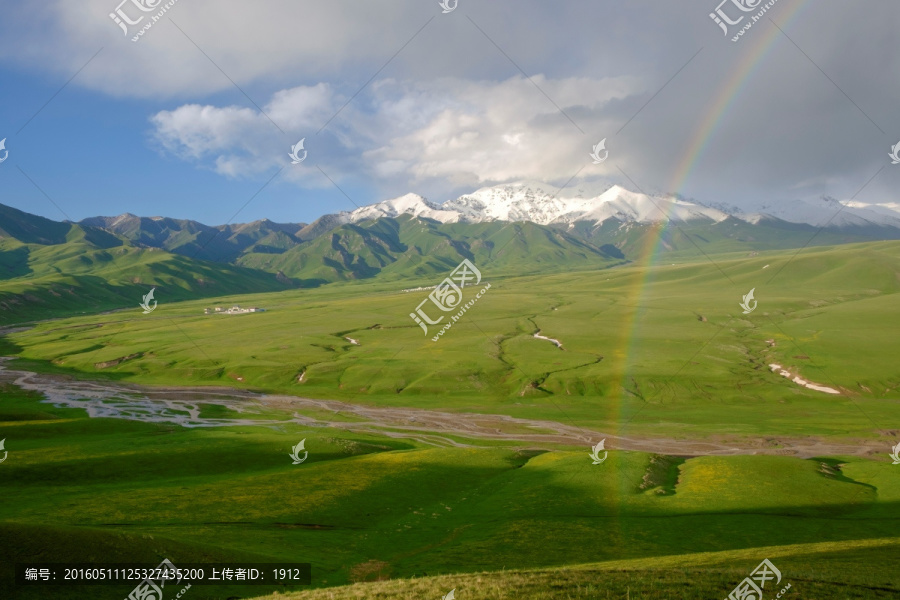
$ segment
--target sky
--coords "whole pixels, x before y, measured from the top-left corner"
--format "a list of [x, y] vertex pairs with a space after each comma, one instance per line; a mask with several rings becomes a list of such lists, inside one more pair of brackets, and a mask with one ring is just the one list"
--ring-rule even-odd
[[[895, 0], [850, 3], [840, 0], [706, 0], [605, 2], [516, 0], [446, 0], [447, 13], [437, 0], [269, 0], [251, 3], [227, 0], [49, 0], [39, 3], [0, 2], [0, 139], [6, 138], [0, 165], [0, 203], [57, 220], [126, 213], [192, 219], [212, 225], [267, 219], [282, 222], [310, 222], [324, 214], [347, 210], [413, 192], [439, 203], [483, 187], [527, 180], [563, 187], [617, 184], [643, 193], [674, 193], [702, 203], [752, 209], [826, 197], [870, 203], [897, 202], [900, 172], [888, 155], [900, 138], [900, 6]], [[609, 160], [594, 165], [589, 153], [604, 138]], [[289, 153], [302, 138], [304, 161], [293, 165]], [[736, 24], [722, 28], [709, 16], [717, 10]], [[110, 14], [138, 23], [118, 25]]]

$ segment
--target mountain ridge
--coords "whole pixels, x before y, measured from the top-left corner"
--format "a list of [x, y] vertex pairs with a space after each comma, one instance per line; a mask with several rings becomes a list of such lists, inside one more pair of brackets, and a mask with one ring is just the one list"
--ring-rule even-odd
[[822, 226], [890, 227], [900, 229], [900, 203], [869, 204], [853, 201], [842, 202], [826, 197], [817, 202], [802, 201], [779, 205], [761, 204], [757, 210], [749, 211], [722, 203], [705, 204], [686, 200], [675, 194], [650, 195], [632, 191], [615, 184], [598, 193], [578, 189], [562, 192], [539, 182], [522, 182], [482, 188], [438, 205], [417, 194], [408, 194], [349, 211], [326, 216], [343, 223], [382, 217], [395, 217], [401, 214], [429, 218], [442, 222], [528, 221], [543, 225], [570, 224], [586, 220], [598, 225], [611, 218], [642, 223], [705, 221], [720, 222], [731, 216], [754, 225], [763, 219], [775, 219], [792, 223]]
[[[189, 220], [125, 215], [59, 222], [0, 205], [0, 322], [20, 321], [42, 311], [58, 315], [87, 308], [98, 310], [123, 306], [156, 285], [172, 300], [235, 293], [270, 291], [376, 278], [399, 281], [428, 281], [468, 258], [495, 275], [551, 273], [604, 269], [664, 253], [682, 261], [722, 253], [744, 253], [750, 257], [760, 251], [900, 238], [900, 228], [877, 220], [859, 217], [859, 211], [873, 211], [870, 205], [847, 207], [830, 200], [823, 205], [837, 214], [848, 212], [840, 227], [822, 227], [785, 221], [766, 213], [735, 215], [676, 197], [649, 197], [612, 186], [596, 196], [579, 191], [561, 200], [545, 187], [524, 186], [503, 190], [488, 188], [445, 206], [411, 194], [346, 213], [325, 215], [312, 223], [277, 223], [266, 219], [216, 227]], [[837, 220], [829, 215], [825, 225]]]
[[[672, 194], [647, 195], [614, 184], [599, 192], [581, 189], [559, 190], [541, 182], [521, 182], [481, 188], [442, 203], [433, 202], [418, 194], [409, 193], [348, 211], [324, 214], [311, 223], [277, 223], [265, 218], [246, 223], [211, 226], [193, 220], [164, 217], [141, 217], [128, 213], [112, 217], [90, 217], [77, 222], [126, 235], [140, 223], [145, 232], [144, 244], [166, 247], [170, 237], [175, 244], [183, 240], [185, 235], [194, 235], [198, 244], [205, 235], [206, 243], [215, 242], [216, 246], [201, 258], [218, 260], [210, 255], [237, 255], [253, 243], [264, 243], [271, 235], [282, 234], [298, 245], [341, 225], [380, 218], [396, 218], [402, 215], [429, 219], [443, 223], [478, 223], [492, 221], [528, 221], [541, 225], [566, 225], [586, 221], [598, 225], [609, 219], [642, 223], [666, 222], [683, 223], [695, 221], [721, 222], [730, 216], [754, 225], [767, 219], [822, 227], [888, 227], [900, 230], [900, 203], [870, 204], [854, 201], [841, 202], [827, 196], [815, 202], [801, 201], [777, 205], [762, 203], [757, 210], [749, 211], [721, 202], [702, 203]], [[241, 234], [250, 236], [242, 245], [234, 237]]]

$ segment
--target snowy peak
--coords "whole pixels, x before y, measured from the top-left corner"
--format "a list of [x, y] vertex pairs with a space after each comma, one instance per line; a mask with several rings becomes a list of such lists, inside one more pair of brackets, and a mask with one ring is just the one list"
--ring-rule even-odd
[[457, 222], [460, 216], [457, 212], [445, 210], [440, 206], [429, 202], [422, 196], [410, 193], [400, 197], [384, 201], [377, 204], [365, 206], [358, 209], [341, 215], [347, 222], [354, 222], [385, 217], [397, 217], [404, 214], [416, 217], [423, 217], [436, 220], [444, 223]]
[[507, 221], [529, 221], [541, 224], [551, 223], [566, 210], [566, 203], [557, 197], [554, 190], [547, 186], [535, 183], [516, 184], [484, 188], [445, 203], [442, 207], [458, 212], [463, 220], [469, 222], [479, 222], [496, 220]]
[[886, 226], [900, 228], [900, 207], [897, 203], [869, 204], [851, 200], [842, 202], [830, 197], [825, 197], [815, 201], [800, 201], [769, 206], [764, 204], [759, 210], [782, 220], [797, 223], [805, 223], [819, 227], [829, 226], [834, 227], [882, 227]]
[[674, 195], [647, 195], [616, 185], [602, 189], [558, 189], [554, 186], [536, 182], [522, 182], [483, 188], [437, 205], [416, 194], [406, 195], [335, 216], [338, 222], [343, 223], [404, 215], [428, 218], [444, 223], [477, 223], [493, 221], [527, 221], [542, 225], [570, 225], [576, 222], [599, 224], [611, 219], [629, 223], [678, 223], [697, 222], [717, 223], [732, 217], [754, 225], [764, 220], [779, 220], [816, 226], [843, 227], [892, 227], [900, 229], [900, 203], [868, 204], [855, 201], [841, 202], [832, 198], [824, 198], [817, 201], [798, 201], [773, 205], [761, 205], [752, 212], [745, 212], [736, 207], [720, 204], [709, 206], [684, 200]]
[[594, 200], [592, 208], [584, 213], [572, 215], [566, 222], [589, 220], [588, 221], [601, 222], [613, 217], [619, 220], [644, 223], [676, 221], [681, 222], [704, 220], [718, 222], [728, 218], [729, 214], [720, 210], [681, 200], [673, 196], [650, 196], [629, 191], [619, 186], [614, 186]]
[[341, 222], [354, 222], [382, 217], [396, 217], [404, 214], [429, 218], [444, 223], [466, 222], [475, 223], [490, 221], [527, 221], [543, 225], [556, 224], [570, 224], [578, 221], [603, 222], [611, 217], [624, 221], [647, 223], [655, 222], [704, 220], [718, 222], [730, 216], [726, 212], [681, 200], [673, 196], [651, 196], [630, 191], [620, 186], [613, 186], [598, 194], [579, 189], [562, 192], [551, 186], [534, 181], [483, 188], [436, 206], [417, 194], [410, 194], [341, 214]]
[[515, 221], [529, 221], [543, 225], [554, 224], [569, 224], [578, 221], [602, 222], [610, 218], [644, 223], [670, 221], [710, 220], [717, 222], [730, 216], [725, 212], [680, 200], [672, 196], [651, 196], [630, 191], [620, 186], [613, 186], [597, 196], [580, 190], [576, 190], [558, 195], [556, 190], [542, 184], [524, 183], [479, 189], [473, 193], [445, 203], [442, 207], [460, 212], [461, 220], [472, 222], [492, 220]]

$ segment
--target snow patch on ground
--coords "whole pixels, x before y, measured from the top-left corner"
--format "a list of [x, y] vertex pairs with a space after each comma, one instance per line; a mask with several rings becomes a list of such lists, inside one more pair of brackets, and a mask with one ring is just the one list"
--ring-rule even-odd
[[804, 387], [818, 391], [831, 394], [840, 394], [839, 391], [829, 387], [813, 383], [798, 376], [794, 375], [780, 365], [775, 363], [773, 363], [768, 365], [772, 371], [790, 379], [795, 383]]
[[562, 345], [560, 341], [555, 339], [540, 335], [541, 331], [540, 330], [532, 336], [535, 338], [550, 341], [556, 345], [559, 349], [563, 349]]

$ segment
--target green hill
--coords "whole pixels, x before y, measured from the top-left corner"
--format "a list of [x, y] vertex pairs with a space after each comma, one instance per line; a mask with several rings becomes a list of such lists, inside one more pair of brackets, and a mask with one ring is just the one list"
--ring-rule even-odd
[[389, 280], [420, 278], [451, 270], [466, 257], [477, 265], [490, 262], [495, 269], [510, 273], [557, 272], [578, 269], [604, 267], [623, 262], [622, 257], [566, 233], [531, 223], [442, 224], [432, 220], [402, 216], [342, 225], [310, 241], [288, 250], [280, 255], [249, 253], [238, 259], [241, 265], [268, 271], [278, 271], [311, 284], [344, 280], [363, 279], [377, 276]]
[[137, 308], [144, 294], [156, 286], [156, 301], [169, 302], [230, 294], [284, 290], [294, 286], [287, 278], [236, 266], [194, 260], [153, 248], [140, 248], [106, 230], [69, 223], [60, 223], [1, 206], [2, 219], [0, 227], [0, 325], [72, 314], [92, 313], [120, 308]]
[[126, 214], [116, 217], [95, 217], [82, 220], [79, 224], [105, 229], [132, 242], [137, 246], [158, 248], [193, 258], [218, 262], [231, 262], [245, 252], [264, 252], [268, 249], [283, 250], [298, 245], [302, 240], [299, 235], [305, 224], [280, 224], [265, 219], [251, 223], [211, 227], [195, 221], [160, 217], [151, 218]]
[[[378, 277], [387, 281], [429, 278], [452, 268], [466, 257], [477, 265], [490, 263], [497, 274], [555, 273], [602, 268], [626, 262], [641, 262], [658, 255], [674, 261], [732, 252], [750, 254], [772, 250], [853, 243], [897, 237], [900, 233], [891, 227], [846, 227], [825, 229], [764, 217], [754, 224], [732, 217], [717, 222], [705, 218], [680, 224], [624, 222], [612, 217], [601, 223], [577, 222], [570, 225], [539, 225], [529, 222], [442, 223], [425, 218], [406, 215], [349, 223], [340, 215], [325, 215], [311, 224], [266, 221], [211, 227], [195, 221], [158, 217], [139, 217], [130, 214], [86, 219], [77, 224], [55, 222], [0, 205], [0, 239], [14, 239], [24, 244], [57, 245], [79, 239], [99, 248], [126, 246], [141, 249], [160, 249], [193, 260], [198, 259], [272, 273], [285, 285], [290, 278], [303, 287]], [[26, 250], [8, 245], [0, 261], [9, 278], [28, 274]], [[234, 288], [233, 292], [263, 289], [254, 283]], [[230, 278], [238, 271], [227, 271]]]
[[280, 224], [265, 220], [250, 223], [211, 227], [195, 221], [159, 217], [149, 218], [127, 214], [116, 217], [99, 217], [82, 220], [81, 225], [102, 228], [141, 247], [158, 247], [180, 255], [248, 267], [298, 278], [306, 286], [376, 277], [407, 278], [433, 274], [467, 257], [477, 263], [490, 260], [503, 271], [518, 274], [567, 271], [608, 265], [612, 261], [641, 261], [656, 253], [674, 258], [734, 252], [748, 253], [820, 245], [833, 245], [899, 238], [900, 231], [892, 227], [849, 225], [821, 228], [762, 215], [753, 223], [732, 216], [717, 222], [704, 217], [686, 222], [646, 223], [609, 218], [601, 223], [581, 221], [566, 225], [539, 225], [529, 222], [441, 223], [422, 217], [401, 216], [346, 223], [346, 215], [325, 215], [309, 225], [298, 223]]
[[761, 219], [759, 223], [754, 224], [732, 217], [719, 222], [692, 222], [676, 224], [623, 222], [613, 218], [597, 225], [586, 222], [578, 222], [567, 232], [592, 244], [613, 246], [631, 260], [641, 260], [649, 251], [654, 250], [671, 257], [684, 257], [731, 252], [755, 252], [803, 247], [809, 245], [820, 246], [857, 243], [881, 239], [885, 240], [896, 239], [900, 232], [889, 228], [880, 229], [850, 228], [824, 230], [807, 224], [792, 223], [776, 219]]
[[34, 215], [0, 204], [0, 240], [7, 238], [15, 239], [24, 243], [41, 244], [45, 245], [52, 244], [60, 244], [65, 242], [69, 233], [75, 226], [69, 223], [62, 223]]

